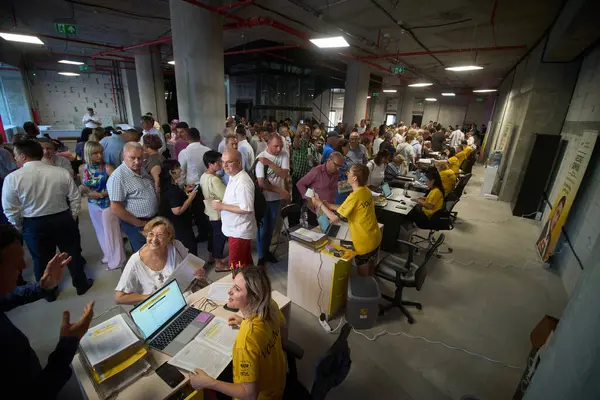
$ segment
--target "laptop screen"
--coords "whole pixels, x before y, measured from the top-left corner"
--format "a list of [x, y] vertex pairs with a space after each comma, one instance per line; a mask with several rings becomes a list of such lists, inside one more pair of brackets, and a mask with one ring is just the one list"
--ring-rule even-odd
[[324, 214], [322, 214], [317, 218], [321, 231], [326, 234], [328, 229], [329, 229], [330, 223], [329, 218]]
[[390, 196], [392, 193], [391, 189], [388, 183], [383, 183], [382, 185], [382, 189], [383, 193], [386, 198]]
[[187, 305], [176, 281], [174, 280], [158, 290], [152, 295], [133, 309], [130, 314], [135, 323], [142, 332], [146, 339], [156, 332], [166, 322]]

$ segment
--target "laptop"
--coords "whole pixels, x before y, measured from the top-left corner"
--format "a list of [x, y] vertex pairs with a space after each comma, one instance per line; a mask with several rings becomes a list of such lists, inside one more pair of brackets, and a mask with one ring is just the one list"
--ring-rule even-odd
[[200, 322], [197, 318], [201, 311], [186, 305], [185, 299], [176, 280], [172, 280], [130, 311], [131, 317], [144, 336], [146, 342], [151, 346], [169, 355], [173, 356], [197, 335], [206, 325], [209, 321]]
[[346, 238], [349, 228], [347, 225], [339, 225], [331, 224], [328, 218], [324, 213], [318, 217], [318, 221], [321, 231], [328, 236], [337, 238], [338, 239], [343, 240]]
[[392, 190], [387, 182], [384, 182], [381, 187], [382, 189], [383, 194], [386, 199], [394, 201], [397, 201], [398, 194], [394, 194]]

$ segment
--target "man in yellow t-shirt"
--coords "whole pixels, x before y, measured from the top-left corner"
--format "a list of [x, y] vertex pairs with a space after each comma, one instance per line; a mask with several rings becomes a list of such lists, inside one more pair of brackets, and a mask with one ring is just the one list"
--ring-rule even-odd
[[436, 164], [437, 169], [438, 169], [444, 190], [444, 195], [447, 196], [455, 188], [457, 180], [456, 174], [448, 167], [448, 161], [438, 161]]
[[317, 200], [315, 205], [325, 213], [333, 224], [341, 219], [333, 213], [334, 209], [343, 217], [347, 218], [354, 248], [357, 254], [355, 258], [358, 274], [364, 276], [373, 276], [375, 271], [375, 265], [378, 249], [382, 239], [382, 235], [376, 218], [372, 193], [366, 186], [370, 170], [364, 165], [355, 163], [350, 169], [348, 175], [348, 182], [352, 185], [353, 191], [343, 203], [338, 206]]
[[467, 156], [466, 152], [462, 149], [461, 150], [461, 151], [457, 153], [456, 153], [455, 157], [458, 159], [459, 163], [459, 167], [460, 167], [466, 158]]
[[243, 320], [240, 325], [240, 329], [236, 339], [233, 351], [233, 382], [241, 383], [257, 382], [259, 395], [257, 400], [274, 400], [279, 399], [285, 388], [287, 366], [285, 357], [281, 345], [275, 345], [282, 340], [280, 328], [284, 323], [284, 316], [278, 309], [277, 305], [272, 301], [272, 307], [278, 317], [276, 322], [268, 323], [257, 317]]

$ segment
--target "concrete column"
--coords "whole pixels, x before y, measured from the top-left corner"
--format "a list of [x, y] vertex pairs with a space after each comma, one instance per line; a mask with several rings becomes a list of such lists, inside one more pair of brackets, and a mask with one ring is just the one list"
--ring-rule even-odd
[[[164, 93], [165, 92], [159, 45], [155, 45], [142, 50], [135, 55], [135, 63], [141, 110], [141, 115], [151, 112], [157, 120], [163, 123], [168, 123], [167, 118], [166, 103]], [[139, 126], [139, 119], [135, 124]]]
[[365, 118], [367, 103], [367, 99], [370, 73], [367, 67], [362, 63], [353, 60], [348, 63], [347, 68], [345, 92], [344, 98], [343, 121], [351, 127], [356, 123]]
[[[400, 123], [403, 119], [402, 114], [404, 110], [404, 103], [406, 91], [406, 86], [401, 86], [398, 90], [396, 114], [396, 123]], [[403, 122], [407, 123], [406, 121]]]
[[[223, 45], [222, 18], [217, 14], [180, 0], [170, 0], [170, 12], [172, 32], [179, 119], [199, 129], [203, 142], [210, 147], [216, 148], [225, 125], [225, 99]], [[220, 2], [214, 1], [207, 1], [210, 5], [221, 6]]]
[[131, 69], [122, 69], [121, 72], [125, 100], [127, 113], [127, 123], [132, 126], [139, 126], [142, 113], [141, 109], [138, 84], [137, 80], [136, 71], [132, 71]]

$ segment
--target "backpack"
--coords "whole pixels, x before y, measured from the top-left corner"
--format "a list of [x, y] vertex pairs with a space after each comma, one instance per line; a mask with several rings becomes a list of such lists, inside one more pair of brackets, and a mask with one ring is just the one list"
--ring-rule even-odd
[[[256, 159], [253, 164], [251, 169], [249, 173], [254, 185], [254, 213], [257, 225], [259, 228], [262, 224], [262, 219], [266, 211], [267, 207], [267, 202], [264, 195], [262, 190], [258, 183], [258, 179], [256, 176], [256, 166], [258, 162], [258, 159]], [[266, 180], [268, 167], [264, 165], [264, 174]]]

